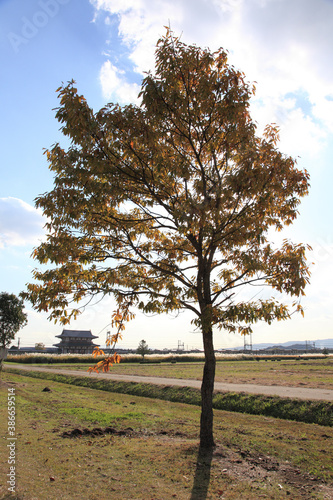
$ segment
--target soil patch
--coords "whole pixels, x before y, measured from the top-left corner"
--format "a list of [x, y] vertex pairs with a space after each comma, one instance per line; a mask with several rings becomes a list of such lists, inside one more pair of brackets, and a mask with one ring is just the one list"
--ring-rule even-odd
[[[180, 431], [166, 430], [162, 430], [155, 432], [140, 432], [136, 431], [131, 427], [126, 427], [128, 428], [118, 430], [113, 427], [108, 426], [104, 428], [96, 427], [92, 429], [85, 428], [81, 429], [79, 428], [75, 428], [69, 431], [64, 431], [59, 435], [63, 438], [77, 438], [85, 436], [89, 436], [94, 438], [103, 436], [107, 435], [126, 436], [140, 436], [138, 435], [147, 436], [154, 436], [158, 435], [165, 436], [183, 437], [186, 435]], [[52, 431], [55, 432], [59, 432], [58, 427]]]
[[[85, 428], [81, 429], [79, 428], [75, 428], [70, 431], [66, 431], [61, 434], [61, 437], [66, 438], [76, 438], [85, 436], [89, 436], [94, 438], [100, 436], [104, 436], [110, 434], [121, 436], [126, 436], [134, 434], [134, 430], [130, 427], [121, 430], [117, 430], [112, 427], [105, 427], [104, 429], [96, 427], [92, 429]], [[54, 429], [54, 432], [56, 432], [60, 429]]]
[[[293, 491], [297, 490], [299, 498], [309, 499], [318, 497], [329, 500], [333, 499], [333, 485], [325, 483], [313, 475], [308, 474], [293, 466], [288, 461], [280, 462], [275, 458], [264, 454], [256, 454], [246, 450], [219, 445], [214, 449], [212, 461], [206, 462], [202, 456], [197, 464], [197, 468], [217, 467], [224, 476], [228, 478], [230, 482], [240, 482], [247, 481], [254, 485], [271, 484], [277, 484], [281, 491], [292, 498]], [[130, 427], [119, 430], [113, 427], [96, 427], [92, 429], [84, 428], [74, 428], [59, 435], [63, 438], [78, 438], [85, 437], [96, 438], [108, 435], [132, 437], [143, 435], [149, 439], [149, 435], [160, 435], [164, 437], [164, 445], [168, 441], [171, 446], [176, 436], [181, 436], [182, 432], [167, 432], [163, 430], [151, 433], [136, 431]], [[57, 433], [60, 429], [53, 429]]]
[[213, 455], [213, 460], [218, 462], [223, 474], [229, 477], [230, 480], [241, 481], [247, 480], [252, 483], [277, 483], [282, 493], [283, 489], [287, 495], [292, 495], [292, 490], [296, 489], [300, 497], [305, 499], [310, 498], [323, 498], [329, 500], [333, 499], [333, 485], [325, 483], [314, 476], [303, 472], [299, 469], [291, 465], [287, 462], [281, 463], [273, 457], [262, 454], [253, 454], [246, 450], [239, 449], [237, 450], [222, 446], [217, 446]]

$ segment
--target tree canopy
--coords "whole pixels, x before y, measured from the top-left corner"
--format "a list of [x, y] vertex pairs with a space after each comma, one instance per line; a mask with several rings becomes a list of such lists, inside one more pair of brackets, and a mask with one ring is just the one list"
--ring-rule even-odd
[[[56, 116], [71, 144], [66, 150], [56, 143], [46, 154], [55, 177], [53, 190], [38, 197], [36, 203], [49, 219], [47, 240], [34, 250], [34, 256], [41, 264], [52, 264], [47, 271], [35, 270], [34, 276], [38, 282], [28, 285], [28, 296], [38, 311], [50, 311], [50, 318], [66, 323], [80, 312], [79, 301], [98, 295], [113, 294], [119, 305], [114, 321], [120, 328], [134, 306], [145, 313], [164, 313], [186, 309], [192, 311], [194, 323], [202, 330], [205, 361], [202, 389], [201, 445], [213, 445], [211, 403], [215, 370], [213, 328], [247, 334], [256, 321], [286, 320], [294, 310], [302, 311], [299, 300], [309, 279], [305, 245], [287, 240], [278, 249], [269, 241], [268, 232], [291, 224], [297, 216], [300, 199], [308, 193], [309, 173], [298, 168], [294, 159], [277, 150], [278, 130], [274, 125], [267, 126], [262, 138], [256, 135], [256, 126], [249, 114], [250, 100], [256, 89], [245, 80], [245, 75], [228, 64], [226, 53], [222, 48], [215, 52], [185, 44], [169, 31], [157, 42], [155, 74], [148, 73], [142, 82], [140, 106], [111, 104], [94, 113], [72, 81], [58, 89], [60, 104]], [[261, 284], [296, 298], [291, 308], [275, 297], [267, 299], [241, 300], [237, 293], [242, 288]]]
[[24, 307], [23, 300], [12, 294], [3, 291], [0, 295], [0, 343], [1, 347], [8, 347], [16, 334], [27, 322], [27, 315], [24, 311]]
[[45, 349], [45, 344], [42, 342], [37, 342], [39, 343], [35, 343], [35, 350], [38, 351], [44, 351]]

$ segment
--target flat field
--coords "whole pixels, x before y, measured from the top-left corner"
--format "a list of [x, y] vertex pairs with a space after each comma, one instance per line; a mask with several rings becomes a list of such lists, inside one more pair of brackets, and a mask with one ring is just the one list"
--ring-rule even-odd
[[[217, 361], [215, 382], [234, 383], [247, 383], [272, 386], [273, 385], [333, 389], [333, 357], [315, 359], [306, 357], [297, 359], [283, 360], [275, 359], [245, 360], [229, 360]], [[112, 366], [112, 371], [118, 374], [155, 376], [185, 379], [193, 379], [202, 380], [203, 362], [160, 363], [156, 364], [144, 363], [122, 363]], [[85, 364], [55, 363], [53, 367], [82, 370], [87, 370], [89, 365]], [[15, 367], [15, 362], [7, 365]], [[40, 364], [32, 366], [44, 366]]]
[[[200, 409], [196, 406], [111, 393], [3, 372], [0, 394], [1, 399], [0, 416], [2, 441], [0, 469], [0, 497], [21, 500], [65, 500], [69, 499], [92, 500], [160, 500], [177, 499], [186, 500], [223, 499], [230, 500], [267, 498], [271, 500], [290, 499], [317, 499], [328, 500], [333, 498], [333, 428], [215, 410], [215, 436], [217, 445], [212, 453], [200, 453], [198, 447], [199, 419]], [[16, 419], [16, 496], [7, 496], [8, 453], [7, 394], [14, 388], [15, 395]], [[47, 386], [50, 391], [42, 391]]]

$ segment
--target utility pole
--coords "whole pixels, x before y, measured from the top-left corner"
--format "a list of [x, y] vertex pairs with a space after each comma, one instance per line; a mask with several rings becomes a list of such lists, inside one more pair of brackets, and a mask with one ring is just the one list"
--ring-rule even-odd
[[180, 340], [178, 340], [178, 346], [177, 351], [181, 351], [180, 350], [184, 351], [184, 342], [183, 342]]
[[246, 351], [246, 349], [249, 345], [250, 348], [250, 352], [252, 352], [252, 332], [248, 335], [250, 335], [250, 340], [249, 344], [246, 340], [246, 335], [244, 335], [244, 351]]
[[110, 345], [109, 340], [110, 342], [111, 332], [109, 331], [107, 331], [106, 336], [106, 350], [105, 348], [106, 352], [108, 347], [109, 351], [110, 353]]

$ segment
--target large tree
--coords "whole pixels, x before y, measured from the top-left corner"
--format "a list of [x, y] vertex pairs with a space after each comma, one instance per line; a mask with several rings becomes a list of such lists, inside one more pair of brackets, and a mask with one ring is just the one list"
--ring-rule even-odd
[[27, 315], [24, 311], [24, 307], [23, 300], [14, 294], [10, 294], [6, 292], [2, 292], [0, 295], [0, 347], [4, 348], [8, 347], [18, 331], [27, 324]]
[[[250, 99], [255, 91], [241, 72], [227, 64], [227, 53], [221, 49], [213, 53], [206, 49], [185, 45], [169, 31], [157, 44], [155, 74], [148, 73], [142, 82], [141, 106], [110, 104], [95, 114], [71, 82], [58, 88], [60, 103], [56, 116], [71, 143], [66, 151], [57, 143], [46, 154], [55, 177], [53, 190], [37, 198], [36, 203], [49, 219], [47, 240], [34, 250], [34, 256], [41, 264], [52, 264], [47, 271], [35, 270], [34, 277], [40, 282], [28, 285], [28, 294], [37, 311], [50, 310], [50, 318], [66, 322], [79, 313], [78, 302], [98, 294], [116, 296], [119, 308], [113, 320], [120, 325], [133, 306], [146, 313], [164, 313], [185, 309], [193, 312], [193, 320], [202, 333], [205, 360], [201, 391], [202, 401], [200, 443], [204, 448], [214, 445], [212, 400], [215, 372], [213, 328], [247, 334], [255, 322], [287, 319], [294, 310], [302, 310], [298, 300], [303, 293], [309, 274], [305, 256], [306, 246], [285, 240], [279, 249], [268, 241], [269, 230], [280, 230], [296, 218], [300, 198], [308, 193], [308, 173], [297, 168], [295, 160], [277, 150], [278, 132], [274, 126], [267, 126], [262, 138], [256, 136], [256, 126], [249, 114]], [[247, 300], [238, 293], [242, 288], [262, 284], [274, 288], [276, 294], [295, 296], [290, 308], [276, 298]]]

